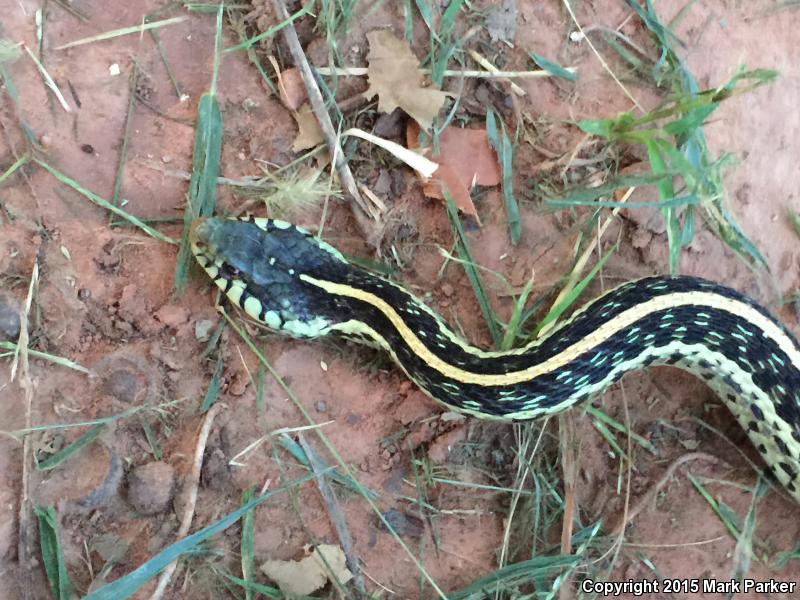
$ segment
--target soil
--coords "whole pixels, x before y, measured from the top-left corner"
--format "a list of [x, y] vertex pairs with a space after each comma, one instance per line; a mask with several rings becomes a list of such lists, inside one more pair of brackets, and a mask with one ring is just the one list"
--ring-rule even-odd
[[[84, 594], [115, 548], [124, 548], [107, 578], [120, 578], [175, 540], [182, 507], [171, 499], [172, 477], [179, 492], [188, 482], [202, 416], [199, 411], [217, 362], [203, 353], [220, 320], [209, 283], [195, 271], [183, 296], [172, 293], [177, 249], [127, 226], [110, 226], [108, 213], [33, 164], [10, 177], [0, 188], [0, 282], [5, 291], [1, 335], [16, 331], [12, 308], [24, 306], [31, 274], [38, 256], [39, 286], [30, 314], [31, 348], [77, 361], [95, 372], [96, 377], [33, 358], [28, 371], [33, 392], [30, 416], [19, 381], [10, 381], [8, 362], [0, 373], [0, 430], [88, 421], [145, 406], [160, 407], [111, 422], [95, 442], [52, 471], [28, 470], [30, 501], [57, 506], [67, 565], [75, 586]], [[150, 34], [130, 35], [62, 50], [57, 47], [76, 39], [136, 24], [162, 7], [157, 1], [93, 3], [79, 0], [68, 4], [88, 17], [85, 22], [55, 2], [45, 3], [44, 65], [64, 93], [72, 112], [64, 112], [28, 56], [6, 65], [20, 99], [19, 112], [5, 88], [0, 113], [0, 172], [28, 150], [21, 122], [32, 128], [42, 159], [101, 197], [112, 198], [125, 134], [134, 65], [139, 73], [120, 194], [125, 210], [143, 219], [174, 219], [158, 229], [177, 239], [188, 185], [179, 173], [191, 170], [197, 102], [212, 80], [214, 21], [211, 14], [184, 13], [185, 21], [158, 29], [159, 44], [185, 99], [179, 97]], [[450, 593], [497, 569], [509, 494], [432, 483], [425, 499], [439, 509], [434, 518], [418, 518], [415, 461], [426, 457], [445, 478], [486, 485], [511, 485], [516, 471], [514, 426], [452, 419], [414, 387], [389, 362], [364, 349], [265, 337], [265, 354], [366, 487], [380, 493], [380, 507], [441, 589]], [[680, 271], [729, 284], [769, 306], [797, 335], [800, 327], [790, 299], [800, 287], [800, 243], [786, 214], [800, 209], [795, 180], [800, 149], [800, 66], [796, 58], [800, 11], [763, 1], [708, 0], [692, 3], [676, 27], [687, 63], [703, 88], [724, 84], [741, 64], [781, 71], [776, 84], [726, 101], [705, 129], [711, 150], [736, 160], [725, 176], [729, 208], [772, 269], [754, 271], [705, 229], [680, 258]], [[587, 564], [606, 580], [732, 577], [737, 542], [687, 478], [690, 472], [742, 517], [750, 506], [760, 460], [733, 419], [701, 381], [672, 369], [657, 368], [628, 376], [594, 403], [657, 446], [657, 457], [634, 446], [635, 466], [630, 482], [630, 508], [661, 478], [672, 461], [694, 451], [717, 459], [688, 461], [630, 523], [611, 573]], [[480, 30], [474, 46], [499, 58], [504, 69], [530, 69], [529, 51], [580, 69], [580, 81], [521, 80], [526, 95], [512, 98], [505, 83], [466, 82], [460, 118], [475, 118], [492, 101], [510, 123], [517, 111], [533, 125], [515, 157], [515, 184], [522, 201], [522, 240], [512, 247], [499, 189], [489, 189], [475, 202], [483, 226], [469, 228], [476, 261], [505, 275], [518, 290], [535, 271], [535, 295], [548, 291], [571, 268], [577, 231], [569, 214], [547, 212], [530, 192], [546, 156], [571, 153], [584, 135], [567, 121], [609, 117], [632, 106], [586, 44], [568, 41], [575, 27], [559, 0], [501, 2], [517, 23], [513, 47]], [[192, 532], [237, 509], [247, 488], [274, 489], [304, 472], [283, 451], [272, 432], [307, 424], [284, 390], [268, 376], [259, 395], [258, 359], [229, 327], [220, 339], [222, 409], [211, 430], [200, 479]], [[443, 204], [425, 198], [415, 177], [363, 144], [352, 161], [357, 180], [381, 190], [391, 209], [385, 239], [404, 263], [398, 276], [474, 342], [486, 346], [490, 340], [464, 272], [454, 264], [443, 270], [440, 249], [453, 243]], [[294, 159], [295, 122], [243, 52], [225, 54], [217, 89], [224, 119], [222, 174], [231, 179], [260, 173], [263, 165], [285, 165]], [[325, 504], [312, 482], [255, 510], [255, 561], [302, 559], [309, 544], [339, 544]], [[26, 565], [18, 562], [23, 446], [9, 435], [0, 439], [0, 598], [50, 598], [32, 522], [31, 555]], [[626, 511], [627, 475], [588, 415], [576, 409], [576, 523], [618, 524]], [[436, 597], [360, 495], [339, 495], [368, 589], [403, 598]], [[621, 245], [585, 298], [624, 280], [668, 270], [666, 235], [658, 222], [624, 210], [603, 239]], [[797, 559], [777, 568], [776, 557], [797, 547], [800, 531], [797, 505], [774, 487], [759, 504], [755, 548], [747, 577], [800, 582]], [[239, 573], [239, 525], [210, 541], [211, 554], [183, 562], [166, 598], [227, 597], [216, 569]], [[365, 65], [367, 31], [385, 27], [404, 32], [403, 3], [381, 3], [356, 17], [339, 47], [346, 64]], [[647, 31], [623, 1], [574, 2], [581, 25], [616, 28], [649, 49]], [[6, 2], [0, 36], [36, 49], [38, 1]], [[334, 205], [327, 220], [325, 238], [348, 252], [374, 259], [344, 204]], [[79, 437], [85, 427], [37, 432], [28, 439], [40, 459]], [[320, 66], [329, 59], [324, 37], [304, 18], [297, 26], [310, 59]], [[402, 139], [396, 116], [379, 118], [371, 108], [356, 119], [358, 126]], [[219, 211], [233, 211], [249, 199], [231, 187], [219, 187]], [[650, 85], [626, 78], [625, 85], [646, 108], [659, 99]], [[506, 319], [513, 301], [500, 286], [489, 285], [494, 308]], [[363, 79], [342, 78], [336, 95], [341, 101], [367, 88]], [[661, 2], [658, 7], [665, 23], [680, 13], [684, 2]], [[254, 2], [262, 13], [255, 25], [265, 30], [273, 23], [266, 2]], [[153, 476], [134, 478], [135, 501], [128, 497], [132, 473], [157, 464]], [[490, 35], [508, 35], [508, 21], [495, 14]], [[428, 34], [420, 21], [413, 27], [418, 49], [427, 47]], [[312, 209], [295, 220], [313, 228], [321, 215]], [[615, 72], [622, 66], [608, 45], [599, 48]], [[557, 555], [561, 523], [545, 535]], [[571, 596], [587, 575], [580, 571], [564, 589]], [[279, 40], [258, 50], [290, 56]], [[332, 462], [317, 438], [307, 433], [305, 439]], [[239, 43], [235, 33], [226, 28], [225, 46]], [[548, 438], [559, 435], [555, 420], [547, 425]], [[153, 580], [138, 595], [150, 596]], [[477, 12], [468, 25], [484, 23]]]

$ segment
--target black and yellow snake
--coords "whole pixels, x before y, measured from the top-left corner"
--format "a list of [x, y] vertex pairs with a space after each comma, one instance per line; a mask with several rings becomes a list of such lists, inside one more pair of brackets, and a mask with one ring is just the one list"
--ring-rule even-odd
[[249, 217], [238, 219], [207, 218], [195, 222], [190, 237], [194, 256], [220, 289], [251, 317], [277, 331], [302, 339], [337, 334], [383, 348], [424, 392], [450, 409], [481, 418], [524, 420], [558, 413], [607, 387], [628, 372], [656, 364], [676, 366], [700, 377], [719, 395], [743, 427], [773, 473], [799, 503], [800, 497], [800, 346], [794, 336], [764, 308], [730, 288], [693, 277], [650, 277], [621, 285], [588, 304], [544, 338], [517, 349], [501, 352], [483, 351], [466, 343], [449, 329], [439, 316], [402, 286], [351, 264], [339, 251], [300, 228], [282, 221]]

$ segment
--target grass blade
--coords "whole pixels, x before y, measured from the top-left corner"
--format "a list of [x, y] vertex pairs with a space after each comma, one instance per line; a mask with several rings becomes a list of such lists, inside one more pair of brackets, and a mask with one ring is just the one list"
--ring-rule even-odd
[[97, 35], [77, 40], [54, 48], [54, 50], [60, 50], [81, 45], [107, 40], [126, 35], [141, 33], [145, 31], [183, 22], [187, 18], [182, 16], [153, 22], [145, 23], [135, 26], [117, 29]]
[[[243, 518], [241, 542], [241, 564], [243, 579], [249, 584], [254, 582], [255, 566], [254, 539], [255, 539], [254, 520], [255, 515], [253, 511], [248, 511]], [[253, 500], [255, 493], [255, 487], [250, 487], [243, 493], [243, 505], [246, 505]], [[254, 596], [252, 588], [248, 586], [245, 589], [245, 596], [246, 600], [253, 600]]]
[[625, 425], [614, 419], [601, 410], [591, 405], [587, 405], [585, 411], [597, 420], [606, 424], [610, 427], [623, 434], [630, 435], [633, 440], [653, 455], [658, 455], [658, 451], [650, 441], [625, 427]]
[[553, 578], [565, 570], [576, 567], [581, 560], [577, 555], [567, 556], [538, 557], [510, 565], [498, 570], [479, 580], [467, 587], [448, 596], [449, 600], [475, 600], [493, 597], [495, 593], [533, 581], [545, 578]]
[[548, 60], [542, 56], [533, 52], [528, 52], [529, 56], [537, 66], [554, 76], [571, 81], [578, 81], [578, 75], [573, 70], [567, 69], [556, 63]]
[[[49, 361], [50, 362], [62, 366], [87, 374], [91, 374], [91, 371], [87, 368], [66, 358], [49, 354], [29, 348], [27, 350], [29, 356]], [[12, 352], [17, 352], [17, 344], [12, 342], [4, 341], [0, 341], [0, 348]]]
[[1, 184], [21, 167], [25, 165], [30, 159], [29, 155], [25, 154], [19, 157], [4, 173], [0, 174], [0, 184]]
[[223, 129], [221, 112], [216, 95], [216, 84], [219, 65], [222, 22], [222, 6], [220, 5], [217, 16], [217, 27], [215, 61], [210, 91], [202, 95], [198, 109], [198, 116], [193, 155], [193, 168], [190, 182], [189, 199], [184, 214], [184, 229], [177, 261], [174, 287], [177, 294], [184, 293], [188, 281], [188, 272], [192, 257], [188, 236], [192, 221], [197, 218], [212, 215], [216, 205], [216, 188], [220, 167], [221, 149]]
[[53, 469], [90, 444], [96, 439], [105, 428], [105, 424], [98, 424], [93, 427], [82, 435], [76, 440], [62, 449], [62, 450], [36, 465], [38, 471], [47, 471]]
[[49, 172], [57, 179], [70, 187], [97, 205], [115, 214], [135, 226], [139, 228], [152, 237], [161, 241], [172, 244], [177, 244], [177, 241], [169, 237], [154, 229], [136, 217], [115, 206], [103, 198], [95, 194], [84, 187], [76, 181], [62, 173], [39, 158], [32, 159], [42, 167]]
[[799, 238], [800, 236], [800, 212], [789, 210], [789, 217], [795, 232]]
[[464, 260], [463, 265], [467, 276], [474, 290], [482, 313], [486, 322], [495, 347], [499, 347], [502, 343], [502, 338], [497, 321], [486, 294], [466, 237], [461, 224], [459, 216], [451, 195], [445, 186], [443, 191], [458, 253]]
[[587, 276], [577, 283], [569, 293], [549, 311], [537, 328], [536, 335], [555, 321], [571, 306], [597, 274], [611, 256], [619, 248], [617, 243], [600, 259]]
[[63, 548], [60, 542], [60, 538], [57, 512], [53, 506], [43, 507], [37, 506], [33, 508], [39, 524], [40, 543], [43, 561], [48, 580], [51, 586], [53, 597], [59, 600], [71, 600], [75, 597], [72, 584], [67, 571]]
[[504, 122], [500, 119], [501, 131], [497, 128], [495, 115], [493, 110], [487, 109], [486, 127], [489, 140], [498, 157], [502, 173], [502, 188], [509, 225], [511, 241], [514, 246], [519, 242], [521, 234], [521, 226], [519, 208], [514, 194], [513, 183], [513, 149], [510, 138], [507, 134]]
[[216, 362], [215, 370], [203, 400], [200, 411], [200, 414], [205, 414], [216, 401], [219, 396], [221, 388], [221, 378], [224, 365], [222, 358], [218, 358]]
[[[292, 456], [296, 460], [306, 468], [311, 469], [311, 463], [304, 449], [288, 435], [284, 433], [279, 437], [279, 442]], [[366, 487], [359, 488], [355, 483], [352, 478], [342, 474], [338, 469], [333, 468], [328, 477], [333, 481], [354, 492], [360, 493], [361, 489], [374, 500], [380, 497], [378, 493]], [[316, 462], [324, 462], [324, 459], [318, 455], [314, 457]]]

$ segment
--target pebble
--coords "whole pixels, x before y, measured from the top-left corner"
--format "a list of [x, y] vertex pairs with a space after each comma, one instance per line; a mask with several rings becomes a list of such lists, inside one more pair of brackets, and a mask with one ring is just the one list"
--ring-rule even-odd
[[175, 474], [172, 466], [162, 461], [156, 461], [135, 468], [128, 476], [128, 500], [133, 508], [140, 514], [149, 515], [160, 513], [167, 509], [173, 498], [175, 490]]
[[444, 295], [449, 297], [453, 295], [454, 291], [454, 289], [452, 285], [448, 283], [445, 283], [441, 285], [441, 290]]
[[195, 336], [199, 342], [203, 342], [207, 341], [210, 337], [211, 331], [215, 325], [215, 321], [210, 319], [203, 319], [195, 321]]
[[20, 321], [19, 306], [14, 297], [9, 294], [0, 294], [0, 339], [5, 340], [11, 340], [15, 341], [19, 336], [21, 327]]
[[315, 405], [315, 410], [320, 413], [326, 413], [328, 409], [328, 405], [327, 404], [324, 400], [319, 400]]

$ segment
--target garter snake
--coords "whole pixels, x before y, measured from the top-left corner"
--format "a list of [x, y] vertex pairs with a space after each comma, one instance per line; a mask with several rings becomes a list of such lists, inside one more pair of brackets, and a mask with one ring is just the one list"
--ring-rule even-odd
[[297, 338], [315, 338], [335, 334], [382, 348], [426, 394], [453, 410], [480, 418], [525, 420], [558, 413], [600, 391], [630, 371], [657, 364], [672, 365], [701, 377], [731, 410], [775, 476], [800, 503], [800, 347], [796, 338], [762, 306], [731, 289], [699, 278], [680, 276], [655, 276], [623, 284], [589, 303], [544, 338], [510, 351], [485, 351], [472, 346], [453, 333], [437, 314], [400, 285], [351, 264], [339, 251], [302, 229], [282, 221], [247, 217], [238, 219], [207, 218], [196, 221], [189, 236], [194, 256], [220, 289], [248, 315], [272, 329]]

